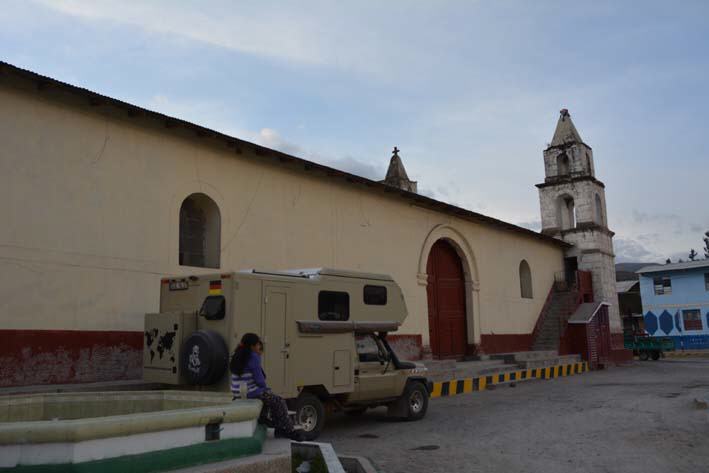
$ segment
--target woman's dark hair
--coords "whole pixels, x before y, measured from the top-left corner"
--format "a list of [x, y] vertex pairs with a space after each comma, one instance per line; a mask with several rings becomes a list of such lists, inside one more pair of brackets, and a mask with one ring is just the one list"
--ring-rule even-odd
[[253, 333], [245, 333], [242, 337], [240, 344], [235, 350], [230, 362], [230, 372], [238, 376], [242, 375], [251, 356], [253, 346], [262, 343], [258, 335]]

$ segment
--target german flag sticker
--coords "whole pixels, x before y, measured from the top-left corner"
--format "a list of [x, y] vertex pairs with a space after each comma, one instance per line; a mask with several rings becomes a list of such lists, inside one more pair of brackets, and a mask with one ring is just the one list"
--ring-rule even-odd
[[220, 280], [213, 280], [215, 281], [210, 281], [209, 286], [209, 295], [222, 295], [222, 281]]

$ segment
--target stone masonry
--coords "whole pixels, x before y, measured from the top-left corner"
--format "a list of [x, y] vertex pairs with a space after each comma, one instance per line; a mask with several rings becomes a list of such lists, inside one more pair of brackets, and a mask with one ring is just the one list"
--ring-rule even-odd
[[551, 143], [544, 152], [545, 182], [538, 184], [542, 222], [542, 233], [559, 238], [573, 245], [566, 253], [566, 258], [575, 258], [579, 270], [591, 271], [592, 275], [595, 300], [610, 303], [609, 315], [611, 331], [617, 333], [622, 331], [615, 282], [615, 264], [612, 238], [614, 233], [607, 228], [605, 185], [596, 179], [592, 150], [581, 138], [572, 121], [568, 110], [563, 108]]

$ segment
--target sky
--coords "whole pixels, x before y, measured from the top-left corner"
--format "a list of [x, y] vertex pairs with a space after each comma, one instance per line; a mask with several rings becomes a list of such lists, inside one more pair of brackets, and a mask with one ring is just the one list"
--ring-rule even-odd
[[686, 259], [691, 247], [703, 255], [703, 233], [709, 230], [708, 145], [709, 75], [709, 1], [475, 1], [253, 1], [3, 0], [0, 12], [0, 60], [107, 95], [375, 180], [383, 179], [394, 146], [398, 147], [410, 178], [417, 181], [422, 194], [538, 231], [541, 227], [537, 183], [544, 181], [543, 151], [550, 141], [561, 109], [568, 108], [582, 139], [594, 149], [596, 177], [605, 183], [609, 228], [614, 231], [617, 261], [663, 262], [667, 257]]

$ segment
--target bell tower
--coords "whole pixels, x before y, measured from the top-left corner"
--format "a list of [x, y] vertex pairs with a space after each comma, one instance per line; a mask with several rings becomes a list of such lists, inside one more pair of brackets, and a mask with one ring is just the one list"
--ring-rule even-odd
[[576, 269], [592, 272], [594, 300], [609, 303], [609, 320], [611, 332], [618, 333], [622, 331], [616, 290], [614, 253], [612, 240], [614, 233], [608, 229], [604, 183], [596, 179], [592, 148], [582, 141], [567, 109], [562, 109], [551, 143], [544, 152], [545, 181], [537, 186], [539, 190], [542, 224], [542, 233], [553, 236], [573, 245], [565, 254], [565, 265], [568, 273]]

